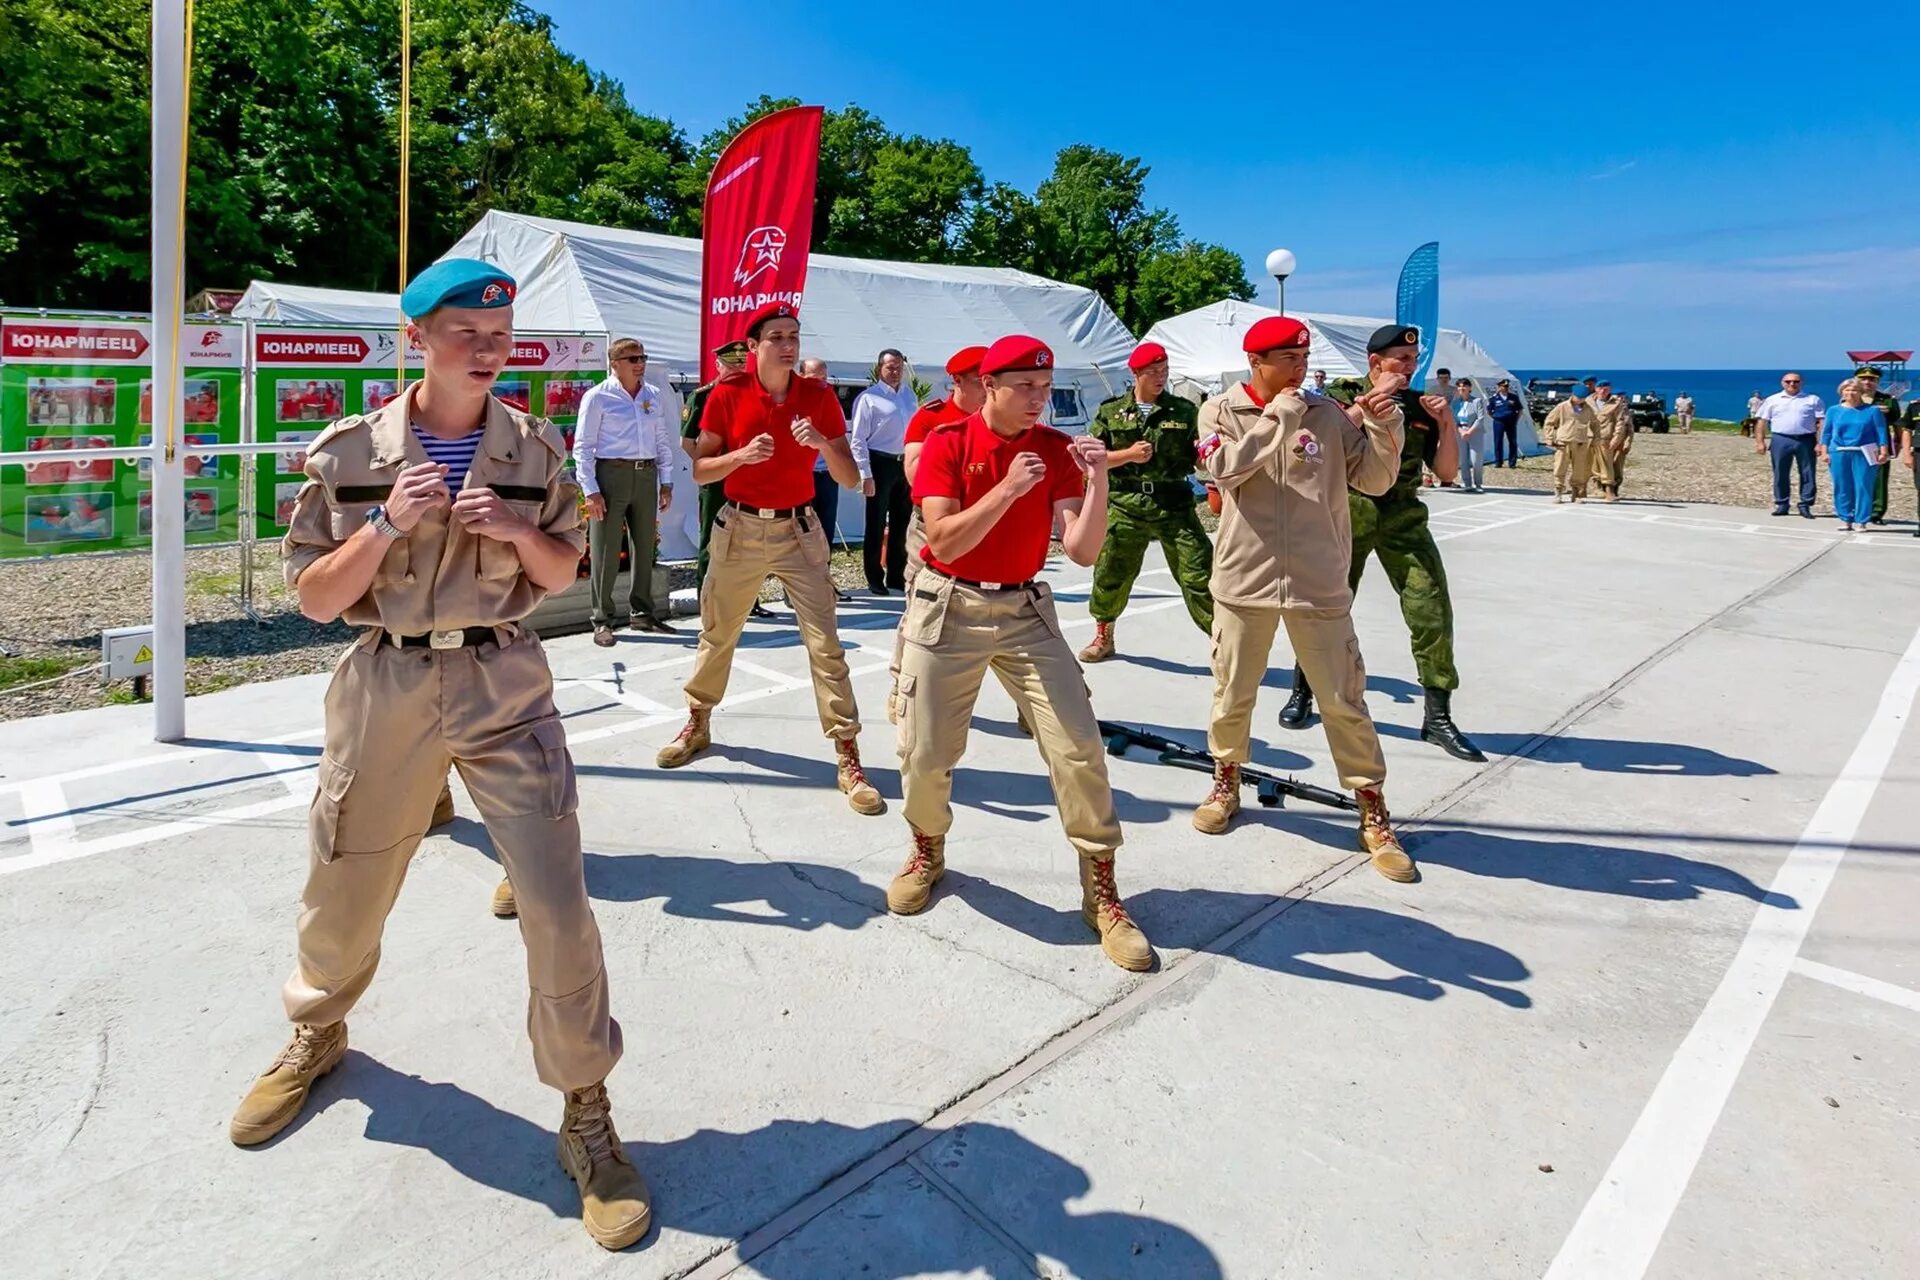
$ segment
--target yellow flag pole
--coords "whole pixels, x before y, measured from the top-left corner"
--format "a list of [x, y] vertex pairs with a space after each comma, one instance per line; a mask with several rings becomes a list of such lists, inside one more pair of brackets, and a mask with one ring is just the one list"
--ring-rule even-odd
[[[400, 0], [401, 28], [399, 107], [399, 166], [398, 217], [399, 235], [397, 292], [403, 293], [408, 283], [408, 270], [411, 115], [410, 73], [411, 69], [411, 0]], [[408, 346], [405, 314], [401, 312], [398, 319], [396, 395], [405, 391]]]

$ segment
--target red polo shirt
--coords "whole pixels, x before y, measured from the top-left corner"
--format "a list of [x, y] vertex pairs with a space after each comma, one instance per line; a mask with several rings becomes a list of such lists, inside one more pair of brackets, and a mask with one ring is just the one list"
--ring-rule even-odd
[[904, 445], [923, 444], [935, 429], [941, 426], [965, 421], [968, 416], [966, 412], [957, 408], [951, 398], [933, 401], [917, 410], [909, 421], [904, 438]]
[[915, 503], [934, 497], [957, 500], [963, 510], [977, 503], [1005, 477], [1016, 454], [1034, 452], [1044, 461], [1047, 471], [1041, 482], [1014, 502], [975, 548], [949, 564], [936, 559], [930, 546], [922, 553], [925, 562], [952, 576], [986, 582], [1022, 582], [1036, 576], [1044, 565], [1052, 532], [1054, 503], [1084, 496], [1085, 478], [1068, 453], [1069, 437], [1047, 426], [1036, 426], [1011, 439], [1000, 437], [977, 412], [960, 423], [936, 430], [925, 442], [912, 490]]
[[702, 433], [710, 432], [722, 438], [724, 452], [738, 450], [762, 432], [773, 436], [774, 456], [761, 463], [739, 467], [723, 480], [724, 496], [742, 504], [764, 508], [789, 508], [810, 506], [814, 495], [813, 470], [819, 453], [793, 439], [792, 422], [805, 416], [824, 439], [842, 438], [846, 432], [845, 418], [833, 389], [823, 380], [793, 376], [785, 402], [777, 405], [756, 376], [723, 379], [708, 396], [700, 423]]

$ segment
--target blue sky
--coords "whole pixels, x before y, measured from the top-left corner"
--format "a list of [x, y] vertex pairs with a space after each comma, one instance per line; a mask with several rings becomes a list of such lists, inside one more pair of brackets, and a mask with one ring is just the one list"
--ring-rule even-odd
[[[1062, 146], [1081, 141], [1139, 156], [1151, 167], [1150, 200], [1177, 213], [1186, 232], [1240, 251], [1265, 301], [1273, 289], [1261, 266], [1268, 248], [1290, 247], [1301, 263], [1288, 288], [1289, 309], [1389, 315], [1399, 263], [1421, 241], [1441, 242], [1443, 324], [1468, 330], [1510, 367], [1835, 367], [1847, 347], [1920, 345], [1920, 46], [1907, 30], [1851, 37], [1853, 19], [1772, 4], [1449, 5], [1443, 18], [1394, 19], [1356, 6], [1343, 21], [1329, 7], [1285, 9], [1193, 1], [1177, 5], [1028, 3], [999, 11], [1027, 24], [953, 25], [944, 11], [820, 1], [804, 6], [641, 5], [604, 0], [532, 0], [555, 19], [559, 44], [622, 82], [637, 108], [671, 118], [697, 138], [762, 92], [838, 107], [857, 102], [896, 129], [965, 143], [989, 178], [1032, 190]], [[740, 24], [776, 14], [782, 29], [766, 53]]]

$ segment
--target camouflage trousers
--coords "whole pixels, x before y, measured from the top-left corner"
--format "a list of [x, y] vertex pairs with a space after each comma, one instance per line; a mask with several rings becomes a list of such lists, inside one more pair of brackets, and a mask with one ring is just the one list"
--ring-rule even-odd
[[1353, 530], [1353, 547], [1348, 583], [1357, 591], [1369, 553], [1377, 555], [1398, 598], [1410, 633], [1412, 651], [1421, 686], [1452, 691], [1460, 685], [1453, 650], [1453, 612], [1442, 558], [1429, 530], [1427, 507], [1418, 499], [1380, 503], [1360, 495], [1351, 495], [1350, 508]]
[[1108, 533], [1095, 565], [1089, 612], [1096, 622], [1114, 623], [1125, 609], [1149, 544], [1158, 540], [1193, 621], [1207, 634], [1212, 634], [1214, 607], [1209, 587], [1214, 553], [1212, 544], [1191, 507], [1183, 511], [1170, 510], [1146, 519], [1110, 503]]
[[712, 533], [718, 514], [726, 501], [722, 483], [714, 483], [700, 486], [699, 505], [700, 531], [696, 562], [696, 590], [703, 588], [710, 559], [710, 544]]

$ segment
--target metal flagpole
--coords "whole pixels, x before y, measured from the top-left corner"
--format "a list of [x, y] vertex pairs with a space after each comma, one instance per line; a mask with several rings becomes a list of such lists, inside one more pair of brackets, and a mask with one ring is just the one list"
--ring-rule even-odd
[[183, 238], [188, 57], [187, 46], [188, 0], [153, 0], [151, 43], [151, 300], [154, 403], [159, 414], [153, 443], [152, 486], [152, 574], [154, 738], [172, 743], [185, 738], [184, 461], [178, 448], [182, 393], [179, 329], [183, 300]]

